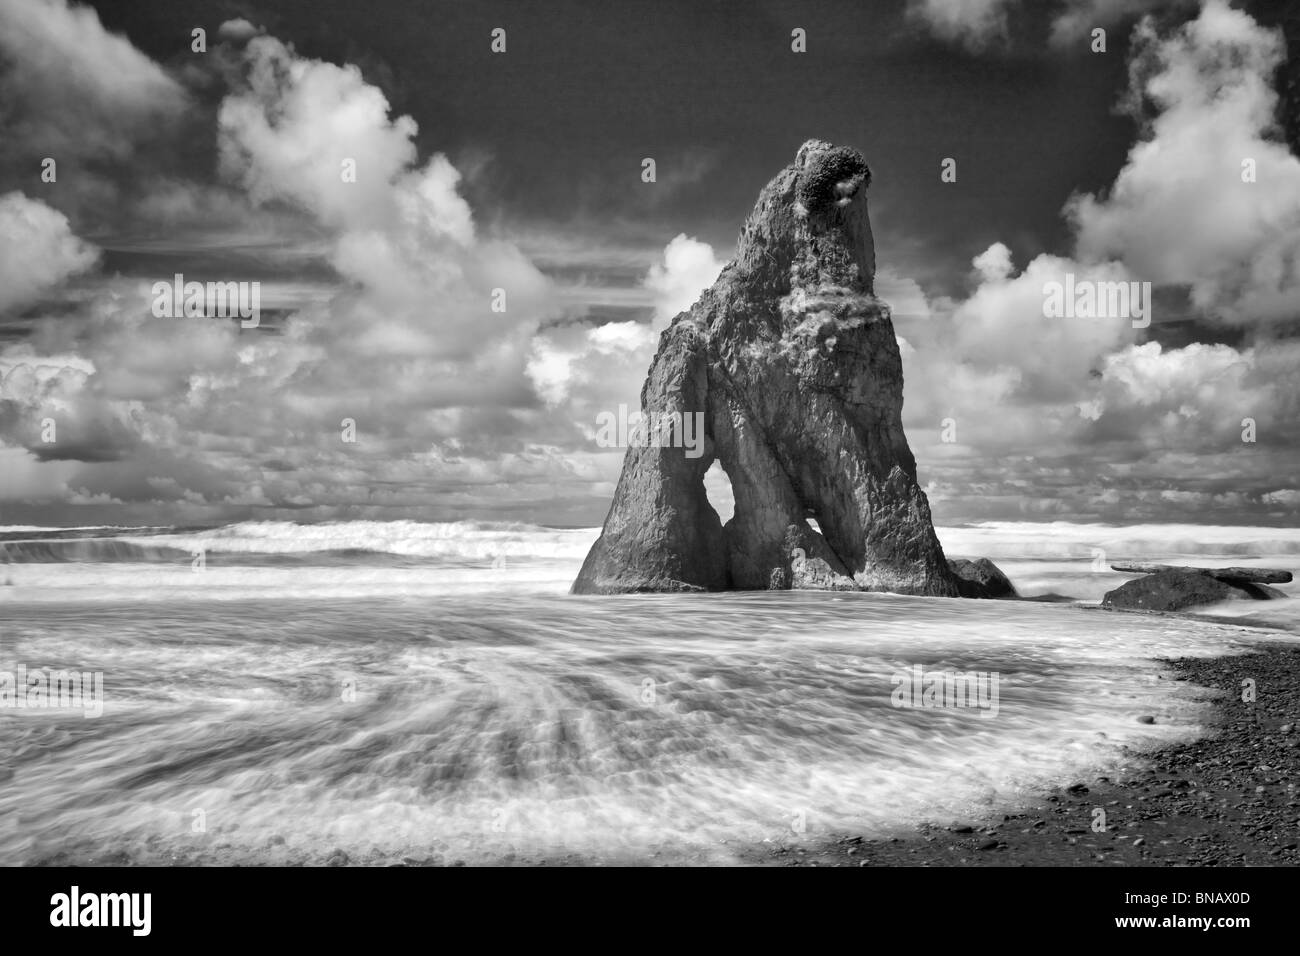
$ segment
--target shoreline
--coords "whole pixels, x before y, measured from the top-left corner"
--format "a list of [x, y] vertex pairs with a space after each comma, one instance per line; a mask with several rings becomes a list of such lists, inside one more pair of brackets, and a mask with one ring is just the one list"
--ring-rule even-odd
[[[1159, 658], [1151, 665], [1166, 677], [1212, 691], [1200, 738], [1153, 749], [1126, 749], [1111, 776], [1087, 776], [1063, 782], [1059, 787], [1027, 793], [1016, 807], [963, 818], [900, 826], [892, 835], [868, 837], [849, 831], [766, 842], [730, 842], [725, 859], [698, 847], [659, 846], [655, 851], [571, 852], [562, 849], [519, 848], [492, 860], [467, 861], [431, 847], [412, 847], [409, 857], [375, 853], [353, 858], [340, 849], [307, 854], [286, 850], [283, 837], [271, 840], [259, 859], [220, 842], [206, 854], [180, 852], [158, 860], [149, 853], [89, 846], [59, 847], [16, 865], [130, 866], [143, 864], [171, 866], [826, 866], [1293, 866], [1300, 863], [1300, 703], [1300, 643], [1272, 643], [1216, 658]], [[1184, 614], [1086, 608], [1088, 612], [1188, 617]], [[1241, 701], [1241, 683], [1248, 677], [1256, 683], [1254, 704]], [[1261, 625], [1240, 619], [1202, 617], [1208, 622], [1253, 627]]]
[[[875, 839], [846, 835], [810, 843], [790, 843], [746, 850], [739, 862], [750, 865], [821, 866], [1281, 866], [1300, 864], [1300, 720], [1300, 646], [1277, 646], [1226, 657], [1163, 659], [1158, 663], [1173, 670], [1173, 678], [1217, 691], [1209, 733], [1191, 742], [1131, 754], [1138, 768], [1124, 768], [1112, 779], [1104, 776], [1080, 780], [1039, 795], [1017, 812], [922, 825], [893, 838]], [[1242, 702], [1242, 681], [1255, 681], [1255, 703]]]

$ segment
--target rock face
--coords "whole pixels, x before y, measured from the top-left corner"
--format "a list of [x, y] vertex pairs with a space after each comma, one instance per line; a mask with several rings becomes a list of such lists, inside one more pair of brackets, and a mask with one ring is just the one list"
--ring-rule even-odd
[[1102, 605], [1125, 609], [1172, 611], [1234, 599], [1263, 599], [1286, 598], [1286, 594], [1271, 587], [1239, 580], [1220, 579], [1205, 570], [1173, 568], [1132, 580], [1105, 594], [1102, 601]]
[[948, 559], [948, 565], [958, 579], [959, 596], [970, 598], [993, 599], [1017, 599], [1019, 595], [1010, 581], [1001, 570], [986, 557], [974, 561], [963, 559]]
[[[642, 414], [671, 422], [673, 415], [702, 415], [705, 437], [702, 453], [688, 458], [674, 431], [628, 450], [609, 516], [574, 585], [574, 593], [787, 588], [878, 590], [957, 597], [960, 589], [933, 531], [928, 503], [917, 482], [915, 462], [901, 427], [902, 364], [887, 306], [873, 295], [875, 255], [865, 195], [871, 174], [860, 152], [811, 139], [762, 192], [739, 237], [737, 255], [711, 287], [664, 332], [641, 395]], [[727, 473], [735, 498], [735, 516], [723, 526], [707, 499], [702, 478], [715, 459]]]

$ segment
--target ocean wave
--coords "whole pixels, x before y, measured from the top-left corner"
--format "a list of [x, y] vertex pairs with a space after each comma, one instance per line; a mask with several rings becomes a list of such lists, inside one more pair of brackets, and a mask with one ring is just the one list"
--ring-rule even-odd
[[[37, 529], [0, 528], [0, 563], [174, 563], [201, 551], [211, 555], [229, 555], [248, 565], [320, 563], [333, 564], [406, 561], [489, 562], [498, 558], [581, 562], [600, 532], [597, 528], [551, 528], [531, 523], [476, 520], [438, 522], [361, 520], [305, 524], [286, 521], [248, 521], [212, 528], [140, 527], [127, 528]], [[1300, 531], [1290, 528], [1183, 524], [1122, 526], [1063, 522], [990, 522], [935, 528], [947, 555], [954, 557], [986, 556], [996, 560], [1122, 561], [1137, 560], [1160, 562], [1264, 561], [1300, 557]]]
[[[598, 534], [598, 529], [554, 529], [526, 523], [477, 521], [433, 522], [395, 521], [352, 521], [302, 525], [291, 522], [244, 522], [195, 533], [166, 535], [166, 545], [190, 552], [268, 554], [298, 554], [318, 552], [380, 553], [410, 557], [477, 560], [499, 557], [518, 558], [582, 559]], [[161, 544], [158, 538], [137, 539], [129, 536], [118, 539], [128, 543], [146, 546]]]
[[27, 541], [0, 541], [0, 564], [128, 563], [135, 562], [156, 563], [188, 561], [191, 555], [179, 546], [144, 545], [115, 538], [80, 538]]
[[598, 533], [597, 529], [553, 529], [524, 523], [473, 521], [430, 523], [407, 521], [357, 521], [302, 525], [291, 522], [245, 522], [216, 528], [141, 534], [137, 528], [126, 534], [73, 536], [58, 534], [0, 539], [0, 564], [137, 563], [172, 563], [190, 560], [195, 553], [238, 556], [239, 563], [262, 565], [313, 563], [342, 564], [410, 560], [482, 562], [499, 558], [518, 559], [582, 560]]
[[1064, 522], [1030, 522], [992, 521], [935, 529], [948, 556], [987, 556], [991, 558], [1055, 558], [1074, 559], [1096, 557], [1094, 550], [1104, 551], [1103, 561], [1137, 560], [1158, 561], [1181, 557], [1254, 557], [1300, 555], [1300, 532], [1296, 528], [1249, 526], [1175, 524], [1143, 524], [1123, 526]]

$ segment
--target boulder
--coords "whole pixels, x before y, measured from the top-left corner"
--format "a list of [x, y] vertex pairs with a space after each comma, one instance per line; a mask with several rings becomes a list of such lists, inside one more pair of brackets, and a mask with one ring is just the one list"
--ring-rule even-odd
[[1234, 599], [1270, 599], [1287, 597], [1284, 593], [1263, 585], [1246, 582], [1234, 583], [1217, 578], [1202, 570], [1174, 568], [1134, 579], [1105, 594], [1102, 601], [1104, 606], [1126, 609], [1172, 611]]
[[[874, 296], [875, 250], [865, 200], [871, 172], [858, 151], [811, 139], [763, 190], [738, 239], [737, 253], [715, 283], [663, 333], [640, 398], [645, 420], [674, 422], [674, 416], [699, 415], [706, 436], [692, 458], [671, 433], [629, 447], [607, 519], [573, 586], [574, 593], [789, 588], [875, 590], [956, 597], [961, 589], [944, 556], [902, 427], [903, 376], [901, 359], [888, 307]], [[724, 526], [706, 499], [703, 476], [716, 459], [731, 480], [736, 515]]]
[[948, 559], [948, 565], [957, 577], [960, 596], [969, 598], [992, 599], [1015, 599], [1019, 596], [1011, 582], [1000, 569], [987, 558], [981, 558], [975, 561], [964, 559]]

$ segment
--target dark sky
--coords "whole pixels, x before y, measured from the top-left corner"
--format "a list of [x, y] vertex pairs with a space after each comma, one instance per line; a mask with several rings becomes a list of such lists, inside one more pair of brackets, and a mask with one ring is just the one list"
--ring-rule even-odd
[[[589, 236], [595, 229], [661, 247], [663, 236], [685, 231], [728, 251], [759, 189], [807, 137], [858, 145], [873, 166], [873, 219], [882, 261], [946, 294], [958, 294], [972, 255], [1000, 238], [1022, 260], [1061, 245], [1068, 235], [1059, 210], [1073, 191], [1095, 192], [1111, 182], [1132, 139], [1134, 122], [1113, 112], [1125, 75], [1126, 31], [1113, 30], [1107, 55], [1050, 48], [1040, 41], [1048, 20], [1032, 6], [1014, 25], [1011, 51], [997, 58], [973, 55], [932, 38], [905, 18], [901, 2], [728, 3], [669, 0], [522, 3], [403, 0], [374, 4], [317, 0], [277, 0], [275, 4], [173, 0], [167, 3], [95, 2], [103, 21], [161, 63], [185, 59], [177, 44], [193, 28], [244, 15], [293, 43], [299, 55], [355, 64], [388, 95], [394, 111], [417, 119], [421, 152], [444, 151], [462, 169], [479, 169], [466, 188], [472, 204], [517, 226], [532, 222]], [[658, 162], [659, 190], [642, 188], [639, 162], [648, 155]], [[494, 55], [488, 46], [491, 29], [507, 29], [507, 55]], [[957, 183], [940, 182], [940, 162], [947, 156], [958, 160]], [[807, 54], [790, 52], [792, 28], [807, 30]]]

